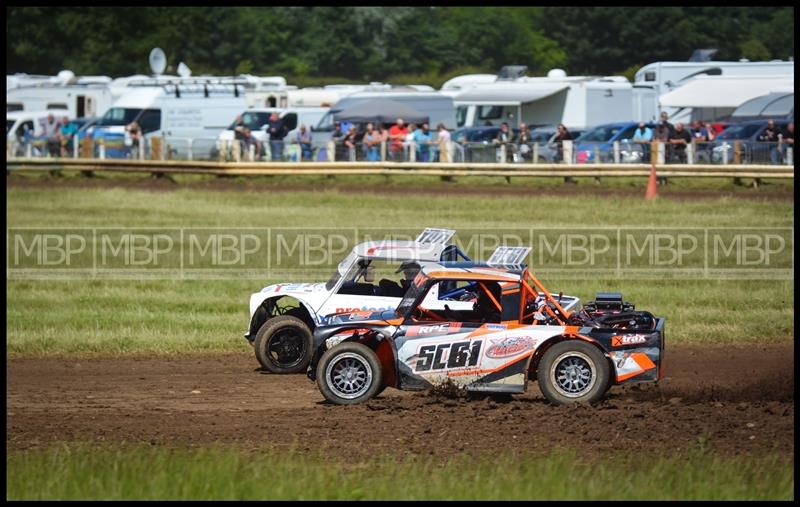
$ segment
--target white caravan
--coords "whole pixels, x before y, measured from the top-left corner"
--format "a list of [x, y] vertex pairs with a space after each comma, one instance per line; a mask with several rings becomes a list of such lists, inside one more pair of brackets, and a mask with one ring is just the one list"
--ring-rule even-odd
[[112, 80], [107, 76], [75, 76], [71, 71], [60, 71], [58, 76], [44, 78], [40, 76], [23, 78], [14, 78], [10, 83], [7, 75], [7, 111], [39, 111], [47, 109], [59, 109], [70, 118], [85, 117], [91, 117], [101, 115], [110, 107], [115, 97], [108, 86]]
[[[765, 77], [794, 75], [794, 61], [775, 60], [758, 62], [740, 61], [706, 61], [702, 62], [692, 61], [678, 62], [674, 61], [656, 62], [644, 66], [636, 72], [633, 85], [634, 90], [633, 121], [656, 121], [659, 113], [659, 97], [682, 86], [698, 76], [760, 76]], [[670, 115], [670, 121], [685, 121], [690, 119], [691, 112], [685, 110], [676, 115], [678, 108], [671, 107], [664, 110]]]
[[481, 126], [489, 122], [495, 126], [507, 121], [513, 128], [522, 121], [531, 126], [562, 124], [579, 129], [605, 123], [631, 120], [632, 87], [629, 81], [622, 76], [591, 77], [583, 76], [567, 76], [563, 70], [553, 69], [544, 77], [496, 78], [495, 82], [467, 84], [462, 91], [454, 96], [458, 127]]

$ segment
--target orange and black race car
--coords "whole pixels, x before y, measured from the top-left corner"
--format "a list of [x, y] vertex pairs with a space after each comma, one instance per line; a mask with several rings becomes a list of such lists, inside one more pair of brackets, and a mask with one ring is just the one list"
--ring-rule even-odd
[[[630, 382], [657, 381], [661, 378], [664, 349], [664, 318], [658, 318], [646, 311], [638, 311], [618, 293], [603, 293], [579, 310], [569, 310], [532, 275], [525, 265], [514, 266], [471, 262], [425, 262], [396, 310], [331, 314], [314, 332], [314, 352], [308, 373], [327, 400], [337, 404], [352, 404], [366, 401], [389, 387], [406, 390], [426, 389], [436, 385], [451, 383], [466, 390], [499, 393], [523, 393], [530, 379], [536, 379], [544, 396], [552, 403], [593, 402], [601, 399], [611, 386]], [[474, 300], [471, 310], [453, 309], [445, 302], [442, 309], [441, 294], [453, 294], [453, 301]]]

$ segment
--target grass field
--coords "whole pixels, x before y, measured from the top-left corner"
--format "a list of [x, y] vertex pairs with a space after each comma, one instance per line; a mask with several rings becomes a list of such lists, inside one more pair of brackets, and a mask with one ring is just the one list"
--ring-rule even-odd
[[[618, 458], [612, 462], [579, 460], [573, 452], [557, 451], [542, 457], [501, 455], [479, 458], [459, 455], [444, 463], [425, 458], [410, 458], [402, 462], [380, 458], [355, 464], [333, 461], [329, 458], [276, 454], [270, 451], [248, 452], [221, 446], [202, 449], [156, 449], [144, 447], [89, 448], [64, 446], [41, 451], [17, 453], [7, 457], [7, 499], [175, 499], [241, 500], [274, 499], [312, 499], [345, 500], [351, 499], [536, 500], [642, 500], [665, 499], [696, 500], [793, 500], [793, 471], [790, 464], [778, 458], [722, 458], [707, 454], [699, 449], [687, 456]], [[146, 477], [146, 487], [142, 487], [141, 477]]]
[[[590, 231], [597, 227], [640, 227], [639, 232], [667, 228], [674, 233], [688, 227], [719, 228], [785, 227], [781, 234], [791, 235], [793, 202], [712, 198], [645, 202], [641, 199], [604, 198], [600, 196], [527, 198], [500, 196], [359, 195], [339, 192], [240, 192], [179, 189], [173, 192], [154, 192], [121, 188], [99, 189], [61, 188], [57, 190], [8, 188], [8, 228], [45, 227], [58, 232], [78, 227], [180, 228], [214, 227], [233, 232], [238, 227], [267, 227], [326, 232], [336, 227], [351, 235], [353, 227], [389, 232], [400, 230], [413, 235], [425, 226], [452, 227], [461, 234], [508, 232], [527, 240], [529, 231], [550, 227]], [[255, 274], [231, 274], [213, 279], [184, 279], [169, 275], [154, 279], [132, 276], [103, 279], [17, 279], [12, 272], [7, 283], [7, 351], [10, 355], [168, 353], [244, 350], [247, 346], [240, 334], [247, 329], [249, 294], [272, 282], [325, 281], [344, 252], [312, 274], [295, 272], [294, 260], [285, 267], [289, 274], [269, 276], [265, 263], [253, 263]], [[677, 278], [660, 274], [626, 277], [584, 269], [575, 276], [569, 269], [549, 275], [545, 268], [559, 268], [555, 259], [548, 259], [545, 265], [532, 267], [549, 289], [589, 299], [599, 290], [617, 290], [641, 308], [666, 317], [669, 342], [750, 342], [791, 340], [793, 336], [793, 274], [765, 280], [692, 276]], [[792, 257], [784, 254], [778, 261], [791, 270]], [[689, 258], [691, 266], [702, 266], [700, 258]], [[474, 253], [478, 257], [488, 255], [494, 247]]]

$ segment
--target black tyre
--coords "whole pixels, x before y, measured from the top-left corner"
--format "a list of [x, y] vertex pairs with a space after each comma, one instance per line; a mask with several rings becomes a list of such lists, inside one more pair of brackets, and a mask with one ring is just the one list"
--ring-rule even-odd
[[611, 373], [609, 364], [601, 351], [590, 343], [574, 340], [570, 340], [555, 344], [545, 352], [539, 365], [537, 376], [540, 389], [543, 395], [551, 402], [555, 404], [567, 404], [579, 402], [585, 402], [592, 403], [599, 400], [607, 391], [611, 381]]
[[305, 372], [311, 359], [312, 354], [313, 338], [311, 330], [303, 321], [293, 316], [284, 315], [272, 318], [266, 321], [259, 330], [254, 341], [255, 355], [262, 367], [271, 372], [283, 374]]
[[361, 403], [377, 395], [383, 386], [381, 365], [377, 355], [369, 348], [363, 344], [351, 342], [346, 342], [337, 345], [324, 353], [317, 367], [316, 381], [321, 392], [328, 401], [336, 404], [345, 405]]

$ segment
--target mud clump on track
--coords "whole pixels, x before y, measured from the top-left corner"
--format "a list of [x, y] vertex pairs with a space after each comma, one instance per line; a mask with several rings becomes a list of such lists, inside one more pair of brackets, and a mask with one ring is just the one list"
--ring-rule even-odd
[[777, 346], [722, 347], [676, 346], [667, 351], [666, 378], [658, 384], [638, 384], [612, 388], [604, 401], [595, 405], [552, 406], [546, 402], [533, 381], [525, 394], [512, 396], [481, 396], [441, 392], [403, 392], [388, 388], [381, 396], [357, 406], [337, 406], [326, 403], [314, 384], [303, 375], [272, 375], [259, 371], [252, 353], [195, 356], [65, 360], [43, 359], [18, 359], [7, 362], [7, 449], [35, 448], [59, 442], [134, 443], [174, 446], [232, 443], [255, 449], [264, 445], [299, 452], [330, 452], [342, 457], [432, 455], [444, 457], [461, 452], [548, 452], [555, 448], [571, 448], [583, 455], [608, 456], [620, 453], [647, 453], [653, 457], [703, 447], [721, 454], [772, 455], [794, 456], [794, 369], [792, 344]]

